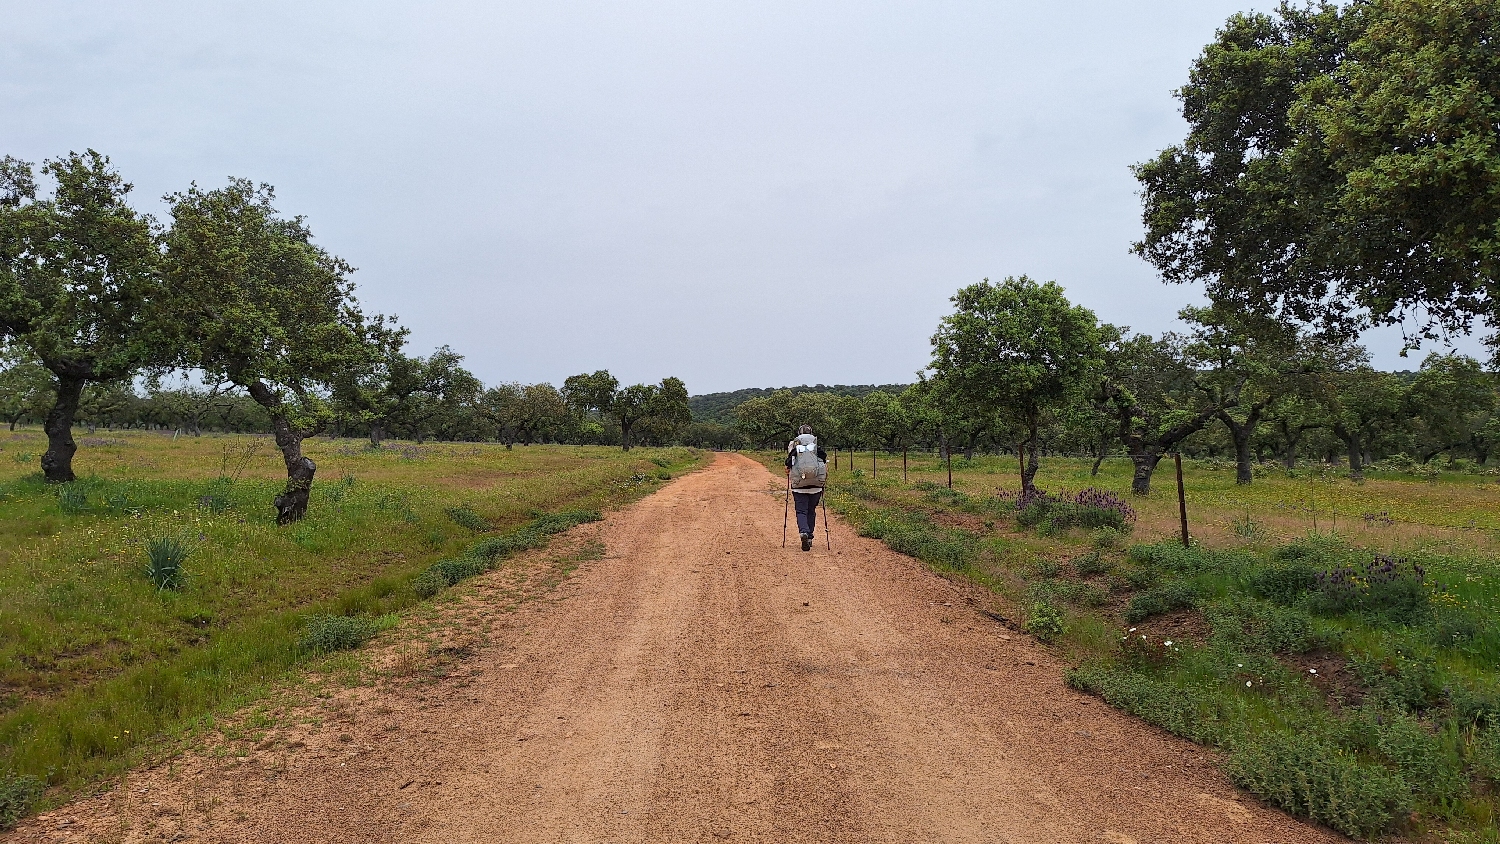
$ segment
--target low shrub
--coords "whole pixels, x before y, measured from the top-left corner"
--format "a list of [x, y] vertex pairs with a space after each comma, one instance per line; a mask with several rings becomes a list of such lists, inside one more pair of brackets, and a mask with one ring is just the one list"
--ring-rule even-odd
[[433, 564], [427, 571], [441, 576], [448, 586], [452, 586], [465, 579], [488, 571], [493, 568], [493, 564], [489, 558], [474, 556], [465, 556], [456, 558], [441, 560]]
[[930, 482], [920, 482], [917, 488], [925, 493], [924, 499], [932, 503], [963, 509], [970, 506], [970, 498], [960, 490], [950, 489], [944, 486]]
[[1031, 568], [1031, 572], [1034, 577], [1043, 578], [1056, 578], [1061, 572], [1061, 566], [1057, 561], [1044, 558], [1040, 558], [1033, 562]]
[[1096, 550], [1075, 558], [1072, 562], [1075, 571], [1081, 576], [1086, 577], [1110, 572], [1113, 568], [1113, 563]]
[[1126, 610], [1125, 616], [1127, 621], [1134, 623], [1181, 608], [1195, 606], [1197, 599], [1197, 592], [1191, 585], [1183, 583], [1171, 583], [1136, 595], [1132, 598]]
[[149, 580], [160, 590], [179, 590], [184, 585], [185, 577], [183, 565], [191, 550], [187, 542], [177, 537], [159, 537], [148, 541], [146, 547], [147, 562], [146, 573]]
[[1149, 670], [1154, 672], [1166, 668], [1168, 664], [1180, 656], [1183, 648], [1183, 643], [1169, 639], [1154, 640], [1149, 635], [1137, 632], [1137, 628], [1133, 627], [1123, 633], [1118, 641], [1117, 646], [1121, 664], [1134, 671]]
[[1485, 689], [1475, 688], [1465, 683], [1460, 683], [1447, 688], [1448, 701], [1460, 726], [1500, 727], [1500, 689], [1492, 688]]
[[1123, 532], [1111, 527], [1102, 527], [1093, 531], [1090, 538], [1091, 543], [1097, 550], [1115, 550], [1121, 547]]
[[35, 777], [0, 770], [0, 831], [10, 830], [26, 814], [43, 792], [43, 783]]
[[1154, 725], [1199, 743], [1217, 745], [1225, 743], [1231, 736], [1230, 725], [1244, 722], [1239, 712], [1226, 711], [1225, 707], [1232, 699], [1215, 697], [1206, 690], [1183, 686], [1124, 669], [1093, 663], [1068, 672], [1067, 681], [1073, 688], [1100, 696], [1109, 704], [1137, 716]]
[[1263, 598], [1280, 604], [1289, 605], [1295, 603], [1318, 586], [1317, 570], [1311, 566], [1296, 564], [1271, 566], [1258, 571], [1252, 576], [1250, 585], [1253, 592]]
[[879, 539], [893, 550], [916, 558], [936, 567], [956, 571], [962, 570], [970, 564], [977, 546], [977, 538], [965, 532], [940, 530], [912, 514], [897, 515], [875, 512], [861, 529], [864, 535]]
[[578, 525], [599, 521], [604, 517], [598, 510], [586, 509], [578, 509], [546, 513], [535, 513], [526, 528], [542, 535], [551, 535], [564, 532]]
[[432, 598], [444, 588], [449, 585], [446, 577], [441, 572], [431, 569], [427, 569], [411, 580], [410, 587], [420, 597], [424, 599]]
[[1088, 488], [1077, 493], [1054, 495], [1039, 489], [1021, 493], [1001, 492], [997, 497], [1008, 502], [1016, 515], [1017, 523], [1023, 527], [1041, 527], [1046, 535], [1059, 533], [1075, 527], [1112, 530], [1117, 533], [1127, 531], [1133, 527], [1137, 518], [1133, 507], [1110, 491]]
[[1380, 616], [1399, 623], [1411, 623], [1421, 618], [1428, 609], [1430, 595], [1424, 567], [1388, 555], [1376, 554], [1364, 564], [1340, 564], [1316, 573], [1317, 598], [1315, 605], [1319, 611], [1331, 614], [1354, 612]]
[[1431, 708], [1443, 698], [1443, 690], [1440, 685], [1437, 664], [1431, 655], [1413, 652], [1410, 648], [1397, 647], [1384, 656], [1368, 655], [1356, 655], [1352, 660], [1355, 671], [1370, 698], [1391, 709], [1402, 712], [1418, 712]]
[[467, 506], [445, 508], [444, 512], [450, 520], [459, 525], [477, 533], [489, 532], [494, 527], [476, 512]]
[[601, 520], [602, 516], [597, 510], [572, 510], [555, 513], [538, 513], [524, 526], [506, 535], [483, 539], [468, 550], [467, 555], [493, 560], [500, 559], [522, 551], [543, 547], [551, 535], [564, 532], [578, 525]]
[[1164, 542], [1155, 544], [1132, 546], [1127, 553], [1127, 558], [1138, 565], [1161, 572], [1182, 575], [1192, 575], [1208, 571], [1227, 574], [1252, 571], [1259, 564], [1256, 555], [1249, 550], [1212, 550], [1196, 545], [1184, 548], [1179, 542]]
[[1313, 819], [1352, 837], [1372, 838], [1388, 830], [1396, 819], [1409, 810], [1411, 790], [1399, 776], [1379, 765], [1365, 763], [1347, 754], [1340, 746], [1310, 732], [1265, 732], [1235, 747], [1227, 767], [1233, 782], [1289, 812]]
[[1448, 746], [1441, 738], [1415, 719], [1398, 713], [1378, 719], [1376, 749], [1400, 774], [1416, 798], [1444, 814], [1444, 808], [1454, 806], [1470, 789], [1457, 748]]
[[315, 653], [326, 653], [356, 649], [383, 630], [394, 625], [396, 619], [392, 616], [376, 618], [353, 616], [314, 615], [308, 618], [299, 645], [301, 649]]
[[1468, 746], [1468, 763], [1475, 775], [1488, 781], [1494, 786], [1500, 786], [1500, 727], [1490, 726], [1475, 732]]
[[1027, 620], [1023, 625], [1023, 631], [1043, 642], [1052, 642], [1064, 634], [1064, 617], [1061, 610], [1049, 602], [1039, 600], [1031, 605]]
[[1302, 612], [1250, 599], [1208, 605], [1205, 614], [1217, 640], [1251, 653], [1305, 653], [1320, 644], [1313, 628], [1312, 620]]
[[1069, 597], [1071, 602], [1078, 605], [1088, 607], [1099, 607], [1105, 605], [1109, 599], [1109, 590], [1093, 584], [1078, 584]]

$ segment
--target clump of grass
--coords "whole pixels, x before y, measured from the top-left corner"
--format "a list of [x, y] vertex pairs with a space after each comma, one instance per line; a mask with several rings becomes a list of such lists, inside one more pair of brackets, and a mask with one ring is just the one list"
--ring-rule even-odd
[[1112, 527], [1102, 527], [1094, 530], [1090, 536], [1090, 541], [1094, 548], [1101, 550], [1116, 550], [1122, 546], [1124, 533]]
[[490, 532], [494, 527], [476, 512], [467, 506], [448, 507], [444, 511], [450, 520], [459, 525], [477, 533]]
[[10, 830], [26, 814], [43, 792], [43, 783], [35, 777], [0, 770], [0, 831]]
[[1489, 781], [1492, 786], [1500, 786], [1500, 726], [1491, 726], [1477, 731], [1469, 748], [1469, 765], [1477, 776]]
[[336, 483], [328, 486], [322, 493], [326, 500], [332, 504], [340, 504], [358, 481], [354, 475], [345, 475]]
[[411, 587], [421, 598], [431, 598], [444, 588], [468, 578], [494, 569], [498, 561], [519, 552], [545, 546], [550, 536], [566, 531], [578, 525], [599, 520], [603, 516], [596, 510], [570, 510], [554, 513], [538, 513], [524, 526], [506, 535], [486, 538], [470, 547], [463, 556], [439, 561], [411, 581]]
[[1352, 837], [1372, 838], [1388, 830], [1396, 819], [1409, 810], [1410, 789], [1400, 776], [1379, 765], [1363, 763], [1337, 745], [1311, 733], [1264, 732], [1234, 749], [1227, 768], [1235, 783], [1290, 812], [1314, 819]]
[[1263, 525], [1252, 518], [1247, 511], [1242, 518], [1234, 518], [1231, 523], [1231, 528], [1234, 535], [1247, 540], [1257, 540], [1265, 537], [1265, 529]]
[[146, 569], [147, 578], [160, 590], [179, 590], [184, 586], [185, 576], [183, 565], [192, 550], [189, 544], [179, 537], [158, 537], [148, 541], [146, 547], [147, 562]]
[[1075, 558], [1072, 562], [1075, 571], [1081, 576], [1086, 577], [1110, 572], [1113, 568], [1112, 562], [1097, 551], [1092, 551]]
[[1195, 605], [1197, 600], [1197, 592], [1191, 585], [1180, 582], [1173, 582], [1132, 597], [1125, 614], [1126, 620], [1134, 623], [1181, 608], [1191, 607]]
[[373, 618], [356, 616], [313, 615], [307, 619], [299, 644], [302, 650], [314, 653], [328, 653], [356, 649], [383, 630], [393, 626], [397, 620], [394, 615]]
[[57, 500], [62, 513], [71, 515], [85, 512], [90, 508], [86, 491], [82, 485], [76, 481], [60, 485], [57, 489]]
[[1023, 631], [1046, 643], [1054, 641], [1065, 632], [1063, 612], [1049, 601], [1036, 601], [1030, 606], [1027, 620], [1023, 625]]
[[227, 478], [219, 478], [211, 484], [207, 492], [197, 498], [197, 505], [208, 512], [217, 514], [225, 512], [231, 508], [232, 502], [229, 496], [233, 481]]

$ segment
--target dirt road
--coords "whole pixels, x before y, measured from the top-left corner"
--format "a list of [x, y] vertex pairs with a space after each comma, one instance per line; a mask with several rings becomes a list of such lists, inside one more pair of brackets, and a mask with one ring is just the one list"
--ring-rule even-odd
[[482, 583], [464, 624], [491, 630], [490, 640], [452, 677], [424, 685], [388, 684], [347, 692], [324, 728], [281, 733], [239, 759], [204, 754], [132, 776], [110, 793], [37, 818], [15, 834], [16, 840], [168, 840], [354, 842], [1306, 842], [1343, 840], [1263, 808], [1230, 787], [1205, 753], [1064, 687], [1062, 666], [1036, 645], [973, 610], [956, 587], [878, 544], [835, 524], [833, 552], [780, 549], [782, 504], [775, 477], [746, 457], [720, 454], [714, 463], [583, 532], [608, 549], [543, 599], [510, 614], [487, 604]]

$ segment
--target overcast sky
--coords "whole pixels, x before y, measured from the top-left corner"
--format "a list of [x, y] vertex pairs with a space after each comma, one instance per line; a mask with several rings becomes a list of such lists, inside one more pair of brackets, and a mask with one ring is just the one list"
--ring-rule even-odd
[[[1140, 232], [1138, 196], [1128, 168], [1184, 135], [1172, 90], [1184, 83], [1189, 63], [1230, 13], [1253, 8], [1235, 0], [848, 3], [394, 2], [0, 2], [0, 152], [34, 161], [89, 146], [107, 154], [137, 189], [137, 204], [160, 215], [160, 196], [193, 182], [216, 188], [231, 174], [274, 184], [284, 213], [306, 215], [320, 244], [351, 262], [367, 309], [398, 314], [411, 331], [414, 354], [451, 344], [485, 382], [548, 380], [605, 367], [629, 383], [679, 375], [694, 393], [779, 384], [908, 382], [928, 359], [928, 340], [958, 286], [1023, 273], [1057, 281], [1104, 320], [1158, 333], [1197, 291], [1165, 285], [1127, 248]], [[1367, 337], [1381, 367], [1406, 368], [1395, 333]]]

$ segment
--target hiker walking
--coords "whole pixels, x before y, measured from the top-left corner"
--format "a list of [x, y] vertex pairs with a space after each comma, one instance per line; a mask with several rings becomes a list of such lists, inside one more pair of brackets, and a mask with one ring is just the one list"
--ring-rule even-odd
[[789, 490], [794, 503], [803, 552], [811, 550], [816, 522], [817, 507], [823, 493], [827, 475], [827, 455], [813, 434], [811, 426], [805, 424], [800, 426], [797, 437], [788, 443], [786, 464]]

